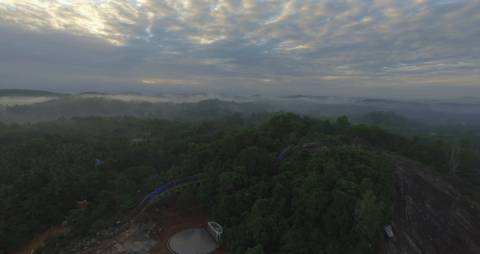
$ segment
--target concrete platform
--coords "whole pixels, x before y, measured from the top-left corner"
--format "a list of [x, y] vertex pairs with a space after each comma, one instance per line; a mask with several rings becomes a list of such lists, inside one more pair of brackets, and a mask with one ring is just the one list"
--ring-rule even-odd
[[194, 228], [192, 229], [188, 229], [175, 234], [169, 239], [168, 243], [168, 247], [171, 252], [175, 254], [209, 254], [214, 252], [218, 248], [217, 244], [206, 230], [202, 228]]

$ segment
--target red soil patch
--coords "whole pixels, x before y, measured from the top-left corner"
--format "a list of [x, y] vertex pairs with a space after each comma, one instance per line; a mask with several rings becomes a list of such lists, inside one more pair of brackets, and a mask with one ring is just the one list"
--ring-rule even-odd
[[[198, 206], [186, 209], [180, 208], [173, 204], [160, 209], [158, 213], [154, 215], [156, 223], [156, 225], [154, 229], [150, 231], [150, 237], [157, 241], [157, 242], [150, 252], [152, 254], [170, 254], [167, 245], [169, 238], [176, 233], [191, 228], [206, 227], [209, 220], [208, 214], [206, 210]], [[24, 246], [11, 254], [31, 254], [34, 250], [43, 246], [49, 238], [50, 238], [64, 234], [65, 229], [62, 224], [51, 228], [41, 234], [37, 235], [34, 239]], [[118, 242], [125, 242], [130, 240], [137, 235], [139, 229], [137, 224], [133, 223], [128, 225], [127, 229], [117, 235], [114, 238], [103, 241], [97, 246], [80, 253], [92, 253], [98, 250], [109, 250]], [[216, 251], [215, 254], [224, 254], [226, 250], [222, 247]]]
[[[167, 245], [169, 238], [176, 233], [190, 228], [206, 227], [208, 222], [208, 215], [204, 208], [197, 207], [186, 209], [181, 209], [173, 205], [172, 206], [166, 207], [161, 215], [157, 224], [156, 232], [158, 232], [156, 236], [157, 242], [150, 252], [152, 254], [170, 254]], [[225, 253], [221, 248], [214, 253], [221, 254]]]
[[50, 238], [58, 236], [64, 234], [65, 229], [63, 225], [58, 225], [50, 228], [46, 231], [36, 236], [29, 242], [25, 245], [12, 253], [13, 254], [29, 254], [33, 253], [34, 250], [39, 248], [45, 245], [46, 241]]

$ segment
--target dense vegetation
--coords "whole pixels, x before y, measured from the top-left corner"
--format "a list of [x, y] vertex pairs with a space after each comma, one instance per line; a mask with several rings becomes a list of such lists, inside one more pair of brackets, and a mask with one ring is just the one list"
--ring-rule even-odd
[[[172, 178], [200, 173], [206, 176], [208, 183], [197, 197], [211, 208], [211, 215], [226, 226], [226, 247], [234, 253], [372, 253], [382, 234], [382, 227], [390, 220], [392, 199], [392, 169], [385, 152], [397, 152], [449, 173], [453, 148], [456, 161], [454, 172], [468, 172], [477, 162], [478, 154], [472, 144], [453, 143], [440, 137], [405, 138], [368, 125], [351, 125], [345, 116], [335, 120], [316, 120], [282, 112], [260, 124], [263, 118], [258, 116], [245, 119], [236, 114], [214, 122], [188, 123], [128, 118], [80, 118], [28, 125], [0, 125], [0, 140], [0, 252], [14, 248], [39, 232], [66, 219], [72, 229], [69, 237], [87, 236], [123, 217], [150, 191], [158, 185]], [[90, 205], [84, 212], [77, 208], [77, 200], [90, 200]]]
[[[210, 203], [211, 210], [227, 227], [227, 245], [233, 253], [368, 253], [373, 252], [376, 241], [381, 237], [381, 228], [389, 221], [393, 185], [391, 167], [381, 154], [351, 145], [341, 135], [349, 129], [341, 120], [331, 124], [327, 122], [314, 122], [292, 116], [279, 116], [258, 131], [244, 131], [227, 136], [206, 148], [203, 153], [199, 153], [198, 163], [208, 169], [213, 179], [209, 195], [204, 199]], [[290, 145], [290, 151], [282, 161], [275, 160], [275, 153], [279, 148]], [[312, 144], [304, 143], [313, 140], [318, 142]]]

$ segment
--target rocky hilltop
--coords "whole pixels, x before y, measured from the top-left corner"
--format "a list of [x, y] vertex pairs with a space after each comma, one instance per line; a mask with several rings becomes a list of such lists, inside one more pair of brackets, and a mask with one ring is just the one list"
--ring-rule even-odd
[[393, 239], [388, 239], [380, 252], [386, 254], [415, 253], [430, 254], [450, 254], [454, 253], [469, 254], [480, 253], [480, 221], [477, 217], [480, 213], [480, 198], [477, 185], [473, 182], [478, 176], [473, 177], [469, 180], [455, 176], [444, 176], [423, 167], [417, 163], [403, 158], [393, 157], [395, 164], [395, 197], [393, 227], [395, 235]]

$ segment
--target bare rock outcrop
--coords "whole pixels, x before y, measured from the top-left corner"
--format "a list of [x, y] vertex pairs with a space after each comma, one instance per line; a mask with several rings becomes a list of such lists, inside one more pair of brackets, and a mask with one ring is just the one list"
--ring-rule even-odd
[[480, 192], [476, 192], [480, 186], [476, 185], [467, 185], [469, 181], [455, 176], [441, 175], [414, 162], [403, 158], [392, 156], [395, 166], [395, 188], [393, 222], [395, 237], [386, 241], [385, 245], [381, 248], [381, 253], [390, 254], [438, 254], [476, 254], [480, 253]]

